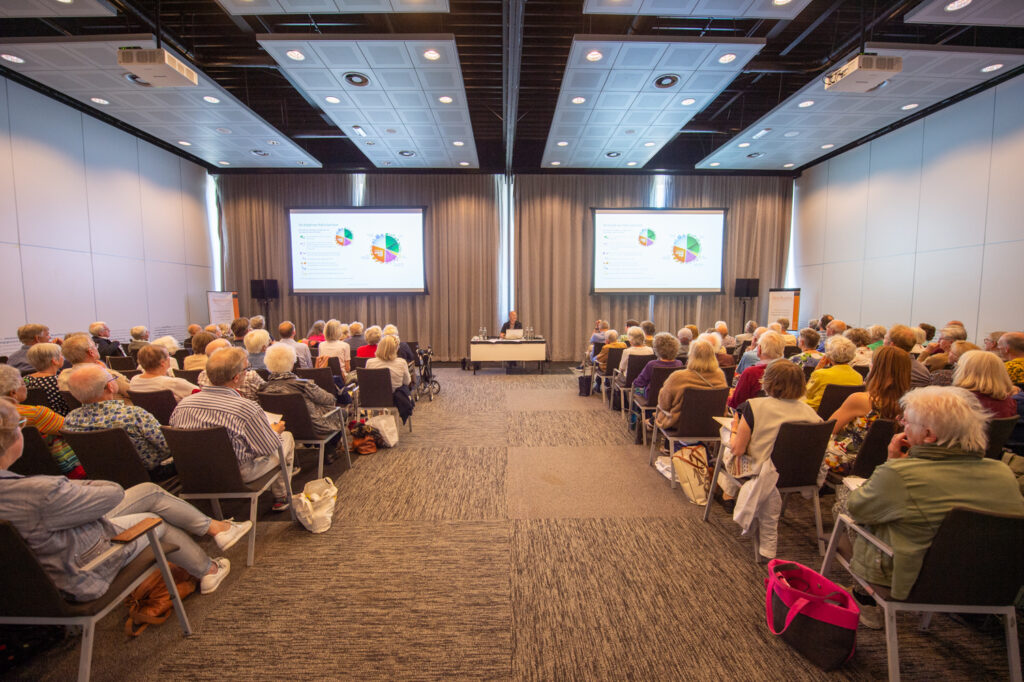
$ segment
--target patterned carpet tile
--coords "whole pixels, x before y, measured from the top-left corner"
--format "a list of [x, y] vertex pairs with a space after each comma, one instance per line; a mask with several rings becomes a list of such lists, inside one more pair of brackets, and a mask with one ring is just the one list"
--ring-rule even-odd
[[479, 520], [507, 518], [505, 487], [507, 452], [504, 447], [459, 447], [417, 448], [400, 444], [398, 448], [378, 452], [361, 458], [354, 468], [338, 481], [339, 499], [335, 515], [335, 520], [356, 519], [381, 521], [398, 520]]
[[580, 397], [576, 391], [555, 391], [544, 389], [525, 389], [508, 392], [504, 402], [506, 409], [514, 411], [585, 410], [592, 410], [603, 411], [613, 415], [609, 410], [606, 402], [602, 401], [599, 394], [585, 397]]
[[615, 413], [590, 410], [562, 410], [544, 412], [518, 411], [507, 413], [507, 444], [514, 447], [527, 446], [589, 446], [614, 447], [633, 444], [633, 436], [626, 428], [623, 420], [616, 418]]

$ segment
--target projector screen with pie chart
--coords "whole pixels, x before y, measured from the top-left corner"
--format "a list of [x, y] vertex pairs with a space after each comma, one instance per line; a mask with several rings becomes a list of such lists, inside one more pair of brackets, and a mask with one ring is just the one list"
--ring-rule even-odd
[[326, 209], [288, 209], [293, 293], [426, 293], [424, 238], [425, 208], [330, 208]]
[[593, 208], [592, 294], [641, 294], [722, 293], [725, 224], [725, 209], [605, 209]]

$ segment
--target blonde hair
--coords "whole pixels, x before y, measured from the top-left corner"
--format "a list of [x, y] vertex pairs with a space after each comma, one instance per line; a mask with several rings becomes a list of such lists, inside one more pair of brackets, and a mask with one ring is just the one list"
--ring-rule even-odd
[[[392, 335], [386, 335], [378, 342], [375, 357], [383, 361], [391, 361], [397, 359], [397, 352], [399, 345], [399, 337]], [[370, 330], [367, 330], [368, 338]]]
[[627, 335], [630, 345], [636, 347], [641, 346], [645, 344], [645, 337], [644, 332], [639, 326], [633, 326], [628, 328]]
[[997, 400], [1003, 400], [1013, 392], [1013, 385], [1004, 363], [999, 357], [992, 353], [980, 350], [970, 350], [960, 356], [953, 374], [953, 385], [989, 396]]
[[707, 373], [719, 368], [719, 366], [713, 346], [706, 340], [698, 340], [690, 343], [686, 368], [699, 373]]
[[61, 357], [62, 354], [60, 346], [52, 343], [39, 343], [31, 346], [27, 352], [27, 359], [36, 371], [42, 371], [50, 367], [54, 359]]
[[380, 342], [382, 334], [381, 328], [375, 325], [370, 327], [365, 330], [364, 335], [365, 340], [368, 345], [375, 345]]
[[324, 333], [326, 341], [337, 341], [341, 339], [342, 331], [342, 324], [337, 320], [333, 319], [328, 321], [325, 327]]

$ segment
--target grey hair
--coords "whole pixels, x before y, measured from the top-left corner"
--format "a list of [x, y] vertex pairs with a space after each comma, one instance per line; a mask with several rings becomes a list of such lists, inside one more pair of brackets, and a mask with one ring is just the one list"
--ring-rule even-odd
[[90, 337], [84, 334], [75, 334], [65, 338], [62, 348], [65, 358], [73, 364], [78, 364], [84, 362], [88, 359], [90, 350], [95, 348], [95, 344]]
[[711, 344], [712, 347], [716, 354], [722, 349], [722, 337], [716, 332], [706, 332], [698, 336], [697, 340], [704, 340]]
[[292, 371], [296, 361], [296, 353], [293, 347], [289, 344], [275, 344], [268, 349], [264, 357], [264, 363], [269, 371], [276, 373], [284, 373]]
[[11, 365], [3, 364], [0, 367], [0, 396], [7, 396], [24, 384], [20, 371]]
[[945, 338], [954, 341], [967, 340], [967, 335], [966, 331], [963, 327], [957, 326], [949, 326], [943, 328], [940, 333], [940, 339]]
[[74, 368], [68, 378], [68, 387], [73, 396], [82, 403], [96, 402], [102, 397], [106, 386], [114, 377], [102, 366], [90, 363]]
[[328, 321], [325, 327], [324, 333], [326, 341], [337, 341], [341, 339], [342, 330], [340, 321], [333, 319]]
[[758, 342], [758, 348], [763, 359], [775, 360], [782, 357], [784, 350], [784, 344], [783, 339], [780, 333], [774, 331], [770, 331], [761, 335]]
[[[206, 366], [207, 377], [213, 386], [224, 386], [243, 371], [247, 357], [246, 351], [241, 348], [230, 346], [226, 348], [219, 348], [214, 354], [210, 356]], [[284, 347], [289, 344], [280, 344]]]
[[987, 448], [987, 423], [992, 415], [982, 407], [979, 399], [966, 389], [953, 386], [929, 386], [910, 391], [901, 398], [900, 404], [908, 421], [929, 429], [935, 436], [939, 446], [959, 448], [981, 454]]
[[264, 351], [270, 344], [271, 338], [269, 332], [264, 329], [254, 329], [246, 334], [243, 340], [246, 350], [252, 354], [257, 354]]
[[678, 354], [680, 346], [678, 339], [670, 333], [666, 332], [659, 332], [654, 336], [652, 344], [654, 351], [659, 359], [668, 360], [674, 360]]
[[349, 324], [350, 333], [354, 336], [363, 334], [364, 326], [362, 322], [354, 321]]
[[745, 325], [744, 329], [745, 333], [753, 333], [758, 326], [756, 320], [748, 320]]
[[250, 329], [254, 330], [263, 329], [265, 325], [265, 318], [261, 315], [256, 315], [249, 318]]
[[854, 343], [842, 335], [837, 334], [828, 338], [826, 342], [826, 355], [833, 364], [848, 364], [854, 357], [856, 353], [856, 347]]
[[61, 357], [62, 353], [60, 346], [52, 343], [39, 343], [30, 347], [27, 353], [27, 358], [30, 364], [38, 371], [42, 371], [50, 366], [54, 359]]
[[139, 325], [131, 328], [129, 332], [132, 338], [136, 340], [144, 340], [148, 334], [148, 330], [145, 326]]
[[884, 325], [871, 325], [868, 330], [870, 334], [873, 341], [883, 340], [888, 330]]
[[379, 326], [374, 325], [365, 330], [364, 335], [366, 341], [368, 345], [375, 345], [379, 343], [383, 332]]
[[684, 342], [687, 343], [691, 342], [693, 338], [693, 334], [691, 330], [685, 327], [683, 327], [677, 331], [676, 335], [678, 340], [682, 343]]
[[170, 355], [172, 354], [180, 348], [176, 339], [172, 336], [166, 335], [151, 342], [152, 344], [160, 346], [166, 349]]
[[644, 346], [646, 339], [643, 329], [638, 326], [632, 326], [627, 331], [627, 335], [630, 345], [635, 347]]
[[101, 321], [92, 322], [88, 327], [89, 334], [96, 336], [106, 326], [107, 326], [105, 322]]
[[387, 324], [382, 330], [382, 335], [392, 335], [399, 336], [397, 327], [393, 324]]
[[716, 331], [720, 328], [718, 327], [724, 327], [727, 334], [728, 328], [728, 326], [726, 322], [722, 320], [720, 320], [715, 323], [714, 327]]
[[606, 343], [614, 343], [618, 341], [619, 335], [617, 331], [618, 330], [610, 329], [606, 333]]

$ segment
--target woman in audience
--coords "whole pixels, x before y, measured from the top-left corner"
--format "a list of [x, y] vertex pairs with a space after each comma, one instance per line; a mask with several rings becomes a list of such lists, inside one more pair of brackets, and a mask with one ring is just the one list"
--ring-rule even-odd
[[784, 341], [780, 332], [768, 331], [761, 335], [757, 343], [758, 364], [748, 368], [744, 371], [737, 382], [736, 387], [728, 401], [728, 406], [734, 410], [738, 409], [748, 400], [758, 395], [762, 389], [762, 379], [768, 365], [782, 358], [784, 351]]
[[817, 349], [818, 344], [820, 340], [820, 334], [815, 330], [807, 327], [800, 330], [797, 340], [797, 345], [801, 352], [791, 357], [790, 360], [801, 367], [806, 366], [816, 367], [823, 356]]
[[325, 322], [322, 320], [316, 320], [311, 327], [307, 334], [306, 342], [311, 348], [319, 346], [317, 345], [325, 340], [324, 329], [325, 331]]
[[819, 406], [826, 386], [830, 384], [847, 385], [861, 385], [865, 379], [848, 364], [853, 359], [856, 350], [853, 342], [841, 335], [833, 335], [827, 339], [825, 356], [818, 362], [818, 368], [812, 374], [807, 384], [805, 402], [815, 410]]
[[27, 395], [27, 388], [17, 369], [9, 365], [0, 365], [0, 402], [14, 406], [18, 414], [26, 420], [25, 426], [35, 427], [42, 437], [62, 473], [70, 478], [85, 478], [85, 473], [72, 449], [59, 435], [64, 425], [64, 417], [44, 406], [34, 406], [21, 404]]
[[637, 326], [633, 326], [628, 328], [626, 336], [629, 344], [623, 351], [619, 366], [619, 374], [615, 381], [615, 387], [620, 388], [626, 388], [625, 380], [628, 372], [628, 360], [631, 355], [649, 356], [654, 354], [654, 350], [645, 344], [645, 336], [643, 330]]
[[[366, 367], [370, 369], [378, 369], [385, 368], [390, 371], [391, 387], [394, 397], [394, 402], [404, 423], [412, 413], [413, 405], [409, 388], [412, 380], [408, 365], [404, 360], [397, 356], [398, 344], [398, 336], [389, 335], [381, 338], [377, 346], [375, 357], [368, 360]], [[369, 337], [369, 329], [366, 333]]]
[[177, 369], [181, 369], [174, 355], [180, 348], [176, 340], [173, 336], [167, 335], [150, 342], [153, 344], [165, 348], [168, 354], [170, 361], [169, 363], [168, 376], [173, 376], [172, 370]]
[[144, 326], [139, 325], [131, 328], [130, 331], [131, 341], [129, 345], [129, 353], [132, 354], [137, 353], [138, 350], [149, 343], [149, 338], [150, 334], [148, 329]]
[[60, 346], [52, 343], [37, 343], [30, 347], [27, 354], [27, 360], [37, 371], [25, 377], [24, 382], [27, 388], [42, 389], [45, 393], [48, 407], [61, 416], [66, 416], [70, 409], [66, 403], [58, 386], [57, 375], [64, 363], [64, 359]]
[[653, 346], [653, 339], [656, 332], [656, 327], [653, 321], [647, 320], [641, 322], [639, 326], [644, 332], [646, 345]]
[[391, 335], [399, 338], [399, 342], [397, 354], [399, 358], [403, 359], [408, 363], [416, 363], [417, 359], [410, 346], [405, 342], [401, 340], [397, 327], [392, 324], [387, 324], [382, 331], [382, 336], [387, 335]]
[[825, 461], [831, 471], [840, 475], [848, 475], [872, 423], [878, 419], [898, 420], [901, 415], [899, 400], [910, 388], [911, 362], [909, 354], [894, 346], [884, 346], [875, 351], [873, 366], [866, 383], [866, 390], [850, 395], [838, 409], [828, 418], [836, 420]]
[[154, 343], [140, 349], [137, 359], [144, 372], [133, 377], [130, 382], [130, 390], [140, 392], [154, 392], [164, 390], [171, 391], [176, 402], [198, 390], [199, 387], [181, 378], [169, 376], [171, 359], [166, 349]]
[[598, 365], [601, 374], [608, 374], [607, 362], [610, 349], [617, 348], [626, 349], [626, 344], [619, 340], [618, 330], [610, 329], [605, 334], [605, 342], [601, 350], [596, 357], [596, 361]]
[[[782, 424], [791, 422], [804, 423], [817, 423], [821, 420], [812, 408], [799, 400], [803, 394], [804, 376], [801, 367], [787, 362], [773, 362], [766, 368], [762, 381], [766, 397], [751, 398], [736, 416], [729, 431], [723, 430], [723, 437], [728, 436], [728, 445], [723, 452], [723, 469], [718, 481], [723, 490], [722, 500], [726, 509], [734, 512], [734, 519], [747, 532], [755, 521], [759, 524], [759, 555], [769, 560], [776, 555], [778, 521], [781, 511], [781, 497], [775, 485], [777, 478], [771, 456], [777, 434]], [[737, 500], [741, 487], [750, 489]], [[747, 478], [742, 485], [738, 478]]]
[[351, 359], [351, 346], [344, 341], [348, 336], [348, 325], [333, 319], [325, 325], [325, 341], [319, 344], [319, 357], [338, 357], [342, 370], [342, 376], [350, 371]]
[[248, 359], [250, 368], [255, 370], [262, 369], [266, 369], [264, 358], [265, 353], [271, 342], [271, 338], [268, 331], [261, 329], [256, 329], [247, 333], [243, 339], [244, 346], [248, 354]]
[[732, 354], [728, 353], [723, 345], [722, 337], [716, 330], [702, 335], [697, 338], [703, 338], [710, 341], [715, 349], [716, 358], [721, 368], [730, 367], [735, 365], [736, 361]]
[[1011, 381], [1005, 365], [998, 356], [992, 353], [979, 350], [968, 350], [961, 355], [953, 374], [953, 385], [970, 391], [980, 402], [983, 408], [991, 413], [993, 418], [1004, 418], [1018, 415], [1017, 404], [1013, 397], [1018, 391]]
[[917, 327], [913, 327], [912, 330], [915, 336], [915, 344], [910, 352], [915, 358], [922, 352], [924, 351], [927, 340], [927, 332], [919, 326]]
[[935, 370], [930, 373], [929, 380], [930, 385], [948, 386], [953, 384], [953, 379], [954, 371], [960, 357], [967, 352], [974, 350], [981, 350], [979, 347], [972, 343], [965, 341], [955, 341], [951, 345], [947, 355], [948, 366]]
[[376, 356], [377, 345], [380, 341], [382, 336], [382, 329], [378, 326], [374, 325], [366, 329], [364, 335], [366, 344], [357, 349], [357, 357], [372, 358]]
[[687, 388], [727, 388], [724, 374], [718, 364], [712, 345], [707, 340], [698, 340], [690, 344], [686, 368], [673, 372], [666, 381], [659, 395], [658, 404], [662, 411], [657, 412], [655, 422], [658, 427], [669, 429], [674, 428], [680, 417], [684, 395]]
[[233, 337], [229, 323], [219, 323], [216, 325], [218, 333], [218, 338], [222, 338], [229, 339], [233, 338]]
[[204, 331], [197, 334], [193, 337], [192, 344], [193, 354], [186, 357], [184, 361], [184, 370], [201, 370], [205, 368], [208, 357], [205, 353], [207, 345], [218, 338], [209, 332]]
[[679, 343], [675, 336], [667, 332], [655, 333], [652, 345], [656, 358], [647, 363], [644, 368], [634, 381], [633, 386], [634, 393], [646, 398], [649, 385], [655, 368], [680, 368], [684, 365], [677, 359]]
[[[47, 476], [22, 477], [8, 470], [22, 455], [23, 442], [16, 411], [0, 402], [0, 517], [13, 524], [58, 589], [75, 601], [91, 601], [104, 595], [120, 570], [149, 546], [146, 535], [123, 545], [112, 543], [111, 538], [145, 519], [159, 517], [165, 521], [154, 529], [159, 538], [179, 548], [167, 557], [200, 581], [200, 593], [207, 594], [214, 592], [231, 570], [228, 558], [211, 559], [182, 529], [198, 536], [211, 536], [221, 552], [227, 550], [251, 530], [251, 521], [239, 523], [210, 519], [191, 505], [151, 483], [144, 483], [125, 490], [115, 483], [101, 480], [73, 481], [65, 477]], [[88, 571], [82, 568], [84, 556], [108, 548], [119, 548], [112, 556]]]
[[986, 335], [983, 341], [984, 350], [994, 353], [998, 353], [998, 340], [1007, 332], [1001, 331], [996, 331]]
[[873, 353], [872, 349], [868, 347], [871, 342], [871, 337], [868, 331], [863, 328], [858, 327], [848, 329], [843, 335], [848, 339], [853, 342], [856, 348], [854, 356], [850, 363], [850, 367], [870, 367]]

